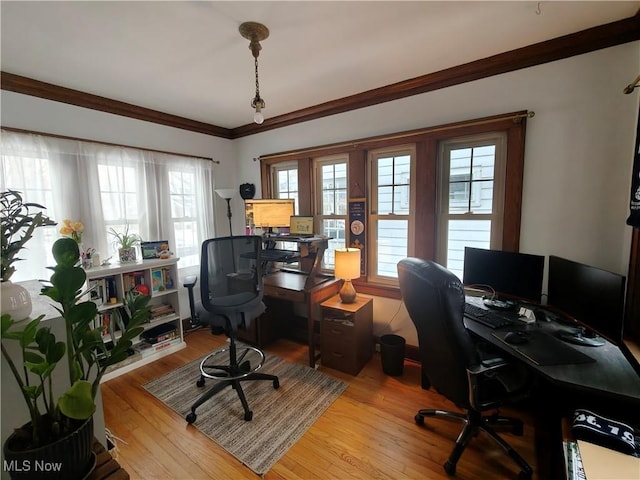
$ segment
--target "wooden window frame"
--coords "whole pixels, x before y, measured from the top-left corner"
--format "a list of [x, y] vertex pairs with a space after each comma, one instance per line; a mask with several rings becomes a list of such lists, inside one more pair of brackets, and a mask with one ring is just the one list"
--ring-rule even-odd
[[[315, 215], [315, 184], [313, 176], [312, 158], [348, 153], [349, 162], [348, 166], [349, 198], [369, 198], [367, 175], [367, 159], [369, 150], [397, 147], [408, 144], [415, 144], [416, 153], [414, 177], [417, 186], [414, 219], [415, 229], [412, 240], [414, 245], [413, 256], [431, 260], [436, 259], [437, 195], [438, 174], [437, 170], [439, 142], [445, 140], [493, 132], [505, 132], [507, 139], [502, 244], [503, 251], [519, 252], [526, 124], [526, 118], [532, 115], [524, 110], [501, 115], [363, 139], [337, 144], [314, 147], [302, 150], [265, 155], [260, 158], [263, 198], [270, 198], [272, 194], [270, 169], [273, 165], [288, 161], [298, 161], [299, 205], [301, 215]], [[360, 279], [353, 281], [360, 293], [400, 299], [399, 287], [368, 282], [364, 274]]]

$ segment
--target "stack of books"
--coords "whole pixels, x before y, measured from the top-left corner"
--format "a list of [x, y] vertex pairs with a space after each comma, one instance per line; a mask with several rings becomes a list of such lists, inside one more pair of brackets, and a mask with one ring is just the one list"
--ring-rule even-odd
[[150, 312], [149, 322], [153, 323], [155, 321], [160, 320], [166, 317], [175, 315], [175, 311], [173, 306], [169, 304], [163, 304], [151, 307]]

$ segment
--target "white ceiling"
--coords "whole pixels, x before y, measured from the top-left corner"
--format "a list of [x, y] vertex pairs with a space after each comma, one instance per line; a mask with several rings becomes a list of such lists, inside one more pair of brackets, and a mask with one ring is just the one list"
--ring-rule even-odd
[[243, 21], [263, 22], [271, 30], [259, 56], [260, 94], [266, 102], [265, 117], [272, 117], [355, 94], [635, 15], [640, 8], [640, 1], [575, 1], [446, 2], [342, 1], [255, 2], [157, 1], [153, 2], [93, 1], [1, 1], [1, 67], [3, 71], [227, 128], [237, 127], [252, 122], [251, 100], [255, 94], [254, 65], [248, 42], [237, 31]]

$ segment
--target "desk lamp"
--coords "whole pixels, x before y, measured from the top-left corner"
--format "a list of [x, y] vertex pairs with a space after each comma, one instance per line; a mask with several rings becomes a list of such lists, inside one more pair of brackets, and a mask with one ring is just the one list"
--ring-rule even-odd
[[227, 201], [227, 215], [229, 223], [230, 235], [232, 237], [232, 225], [231, 221], [232, 215], [230, 204], [230, 200], [232, 199], [235, 194], [236, 190], [229, 188], [223, 188], [219, 189], [215, 189], [216, 194]]
[[356, 292], [352, 284], [351, 280], [360, 277], [360, 249], [356, 248], [339, 248], [335, 250], [335, 265], [334, 274], [336, 278], [344, 279], [344, 283], [339, 292], [342, 303], [353, 303], [356, 299]]

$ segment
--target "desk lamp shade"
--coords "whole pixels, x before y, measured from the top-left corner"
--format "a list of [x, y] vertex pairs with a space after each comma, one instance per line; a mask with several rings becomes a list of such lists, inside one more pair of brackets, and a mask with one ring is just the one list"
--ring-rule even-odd
[[340, 248], [335, 250], [335, 268], [334, 273], [335, 277], [345, 280], [343, 285], [339, 293], [343, 303], [353, 303], [356, 299], [356, 292], [352, 284], [351, 280], [360, 277], [360, 249], [356, 248]]

